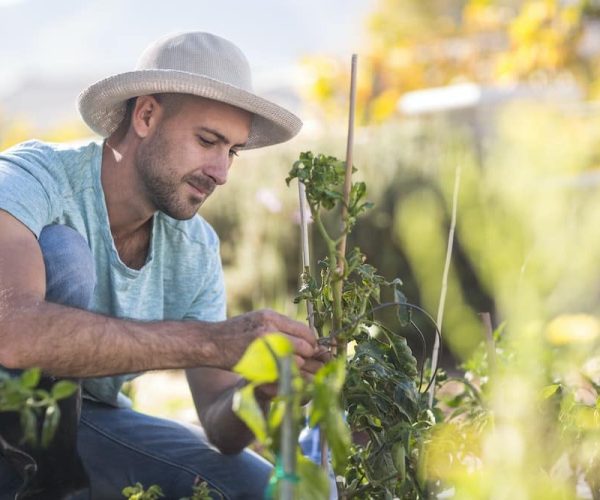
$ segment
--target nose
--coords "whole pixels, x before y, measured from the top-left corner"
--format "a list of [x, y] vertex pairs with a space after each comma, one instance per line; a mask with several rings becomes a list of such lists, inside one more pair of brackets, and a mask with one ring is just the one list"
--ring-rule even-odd
[[226, 183], [229, 169], [231, 161], [228, 152], [213, 155], [204, 171], [205, 174], [212, 178], [217, 185], [222, 185]]

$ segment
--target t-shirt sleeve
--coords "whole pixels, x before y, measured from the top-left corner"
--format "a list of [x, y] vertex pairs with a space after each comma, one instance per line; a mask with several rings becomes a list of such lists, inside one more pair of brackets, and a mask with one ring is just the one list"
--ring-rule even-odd
[[61, 201], [56, 179], [51, 174], [54, 165], [58, 160], [53, 150], [49, 147], [33, 141], [12, 148], [0, 154], [0, 209], [4, 210], [19, 220], [25, 225], [38, 237], [43, 227], [51, 223], [59, 214], [59, 208]]
[[214, 322], [226, 319], [226, 296], [223, 271], [218, 246], [210, 253], [202, 272], [202, 283], [184, 319], [191, 319], [203, 321], [210, 321]]

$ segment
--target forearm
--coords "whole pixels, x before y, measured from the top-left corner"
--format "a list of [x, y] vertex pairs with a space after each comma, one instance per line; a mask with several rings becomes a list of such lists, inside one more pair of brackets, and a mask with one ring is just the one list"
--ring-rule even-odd
[[[208, 438], [211, 443], [219, 449], [222, 453], [229, 454], [239, 453], [254, 440], [254, 436], [252, 432], [237, 416], [233, 410], [233, 400], [235, 392], [245, 384], [245, 381], [240, 381], [240, 383], [224, 392], [206, 411], [198, 412]], [[268, 399], [256, 397], [265, 415], [268, 409], [269, 403]]]
[[217, 366], [228, 363], [219, 352], [214, 341], [216, 324], [197, 322], [143, 322], [118, 319], [25, 297], [15, 301], [3, 297], [0, 301], [0, 363], [9, 368], [24, 368], [36, 366], [53, 375], [75, 377], [92, 377], [158, 369], [183, 368], [194, 366]]

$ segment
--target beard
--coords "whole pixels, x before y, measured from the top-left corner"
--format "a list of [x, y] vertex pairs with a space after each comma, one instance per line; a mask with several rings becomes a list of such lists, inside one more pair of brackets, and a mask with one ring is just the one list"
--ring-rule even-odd
[[[136, 161], [136, 168], [145, 193], [156, 209], [177, 220], [185, 220], [190, 219], [195, 215], [202, 204], [215, 188], [215, 181], [203, 174], [190, 174], [180, 178], [176, 170], [177, 154], [160, 127], [153, 138], [139, 149]], [[188, 184], [190, 184], [206, 193], [202, 200], [189, 193]]]

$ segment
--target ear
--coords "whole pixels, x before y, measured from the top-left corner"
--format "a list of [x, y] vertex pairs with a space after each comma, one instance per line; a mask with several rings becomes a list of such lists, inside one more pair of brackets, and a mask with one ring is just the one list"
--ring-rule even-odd
[[156, 98], [150, 95], [145, 96], [141, 96], [137, 98], [131, 117], [131, 126], [138, 137], [143, 138], [147, 137], [157, 125], [160, 119], [161, 111], [161, 107]]

